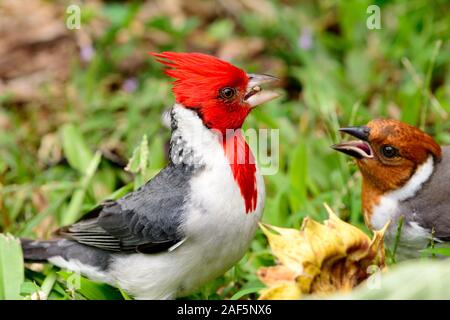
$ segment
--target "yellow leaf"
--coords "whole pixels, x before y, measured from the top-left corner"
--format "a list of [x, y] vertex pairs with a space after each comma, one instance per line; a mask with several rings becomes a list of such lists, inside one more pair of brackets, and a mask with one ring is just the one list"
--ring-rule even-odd
[[301, 298], [302, 293], [299, 287], [294, 283], [283, 283], [266, 289], [263, 289], [260, 293], [260, 300], [296, 300]]
[[279, 264], [273, 267], [261, 268], [258, 273], [259, 279], [269, 287], [262, 290], [260, 299], [298, 299], [307, 294], [327, 294], [337, 291], [346, 291], [350, 290], [368, 277], [368, 266], [373, 265], [384, 267], [384, 254], [383, 237], [387, 226], [381, 230], [376, 232], [372, 240], [363, 232], [354, 226], [339, 219], [329, 207], [325, 205], [329, 215], [328, 219], [322, 224], [306, 217], [300, 230], [277, 227], [265, 224], [260, 224], [261, 228], [268, 239], [270, 247]]

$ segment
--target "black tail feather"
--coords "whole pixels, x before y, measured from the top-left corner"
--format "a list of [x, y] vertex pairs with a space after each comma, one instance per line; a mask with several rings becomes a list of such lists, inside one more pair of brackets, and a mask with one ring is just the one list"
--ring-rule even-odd
[[58, 240], [41, 241], [37, 240], [27, 239], [20, 239], [25, 260], [32, 262], [46, 262], [48, 258], [49, 258], [55, 255], [54, 249], [57, 245]]
[[53, 257], [60, 257], [66, 260], [76, 259], [81, 263], [100, 268], [105, 270], [108, 266], [111, 258], [111, 253], [100, 249], [87, 246], [68, 239], [41, 240], [21, 239], [21, 243], [25, 261], [30, 262], [47, 262], [47, 260]]

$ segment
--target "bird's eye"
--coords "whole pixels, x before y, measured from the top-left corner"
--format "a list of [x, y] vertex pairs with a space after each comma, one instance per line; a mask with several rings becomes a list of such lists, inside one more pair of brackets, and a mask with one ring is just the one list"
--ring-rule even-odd
[[220, 97], [224, 99], [228, 100], [232, 98], [236, 95], [236, 89], [235, 89], [231, 87], [224, 87], [226, 88], [222, 88], [219, 92]]
[[385, 145], [381, 147], [381, 153], [382, 153], [384, 157], [389, 158], [393, 158], [398, 156], [398, 150], [395, 148], [389, 145]]

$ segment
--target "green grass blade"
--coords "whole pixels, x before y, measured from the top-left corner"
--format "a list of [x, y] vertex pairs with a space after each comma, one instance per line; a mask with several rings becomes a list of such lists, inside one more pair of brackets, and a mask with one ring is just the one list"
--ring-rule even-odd
[[19, 240], [9, 235], [0, 234], [0, 300], [13, 300], [22, 299], [20, 294], [21, 286], [24, 281], [24, 273], [23, 256]]
[[398, 247], [401, 240], [401, 233], [403, 225], [404, 220], [404, 216], [401, 216], [399, 219], [396, 234], [394, 244], [392, 252], [392, 263], [396, 264], [396, 256]]
[[76, 221], [80, 216], [81, 209], [85, 196], [86, 192], [95, 173], [96, 172], [101, 160], [101, 153], [98, 151], [87, 166], [85, 174], [82, 178], [80, 182], [80, 186], [74, 193], [71, 199], [67, 212], [62, 216], [61, 221], [61, 225], [67, 225], [72, 223]]
[[260, 291], [260, 290], [264, 288], [263, 286], [259, 287], [250, 288], [242, 290], [241, 290], [234, 294], [230, 299], [231, 300], [238, 300], [243, 297], [249, 294], [255, 293]]
[[43, 282], [41, 286], [41, 289], [45, 297], [48, 297], [50, 294], [55, 284], [57, 279], [57, 275], [56, 271], [52, 270], [46, 277]]
[[450, 247], [435, 247], [431, 248], [428, 248], [420, 251], [423, 253], [433, 255], [439, 255], [443, 256], [450, 257]]
[[61, 129], [62, 146], [66, 157], [71, 167], [77, 170], [82, 174], [86, 174], [89, 164], [93, 157], [93, 155], [86, 143], [80, 131], [72, 124], [65, 124]]
[[71, 283], [74, 290], [89, 300], [122, 300], [125, 298], [118, 289], [103, 283], [95, 282], [75, 273], [63, 271], [57, 273], [66, 281]]

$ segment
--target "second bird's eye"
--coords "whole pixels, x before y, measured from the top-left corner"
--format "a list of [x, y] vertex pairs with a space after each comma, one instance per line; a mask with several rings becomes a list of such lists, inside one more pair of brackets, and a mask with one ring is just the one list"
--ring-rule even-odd
[[234, 97], [236, 93], [236, 89], [235, 89], [231, 87], [224, 87], [226, 88], [222, 88], [219, 92], [220, 97], [224, 99], [230, 99]]
[[386, 146], [382, 146], [381, 151], [384, 157], [385, 156], [387, 158], [393, 158], [397, 156], [398, 156], [398, 150], [395, 148], [389, 145], [384, 145]]

